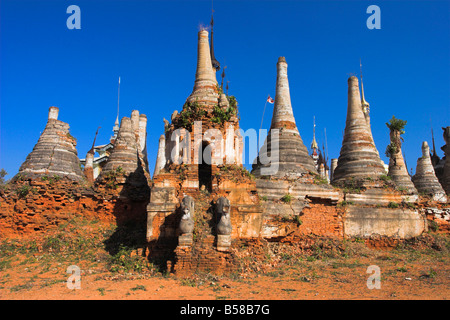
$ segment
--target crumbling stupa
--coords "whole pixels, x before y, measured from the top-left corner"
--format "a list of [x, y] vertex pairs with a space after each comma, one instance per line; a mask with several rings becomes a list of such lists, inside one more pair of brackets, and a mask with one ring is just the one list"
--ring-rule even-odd
[[428, 144], [425, 140], [422, 145], [422, 157], [418, 158], [416, 172], [412, 179], [419, 193], [425, 194], [432, 197], [433, 201], [437, 201], [443, 203], [447, 203], [447, 197], [444, 190], [440, 184], [437, 178], [431, 161], [429, 148]]
[[[296, 124], [291, 103], [290, 92], [287, 71], [287, 64], [284, 57], [279, 57], [277, 64], [277, 69], [276, 92], [272, 120], [270, 130], [268, 136], [264, 145], [261, 149], [255, 164], [253, 165], [252, 172], [256, 177], [267, 175], [283, 178], [284, 177], [299, 177], [304, 174], [318, 174], [312, 158], [303, 142]], [[270, 159], [271, 161], [265, 161], [262, 159]]]
[[59, 109], [53, 106], [49, 108], [48, 119], [46, 126], [37, 143], [33, 149], [19, 169], [18, 176], [34, 178], [45, 176], [57, 176], [60, 178], [67, 178], [78, 181], [82, 180], [84, 176], [81, 171], [80, 161], [77, 156], [76, 144], [76, 140], [69, 132], [69, 124], [58, 120]]
[[376, 178], [385, 173], [384, 167], [382, 166], [379, 154], [373, 142], [373, 139], [368, 129], [367, 121], [362, 108], [358, 81], [357, 77], [353, 76], [348, 79], [348, 99], [347, 116], [343, 142], [338, 160], [337, 166], [333, 173], [333, 183], [338, 183], [347, 179], [355, 179]]
[[117, 137], [114, 142], [114, 146], [106, 163], [102, 171], [101, 176], [107, 175], [112, 171], [118, 170], [118, 168], [126, 175], [136, 172], [139, 169], [148, 174], [148, 169], [146, 145], [146, 125], [147, 119], [145, 115], [139, 115], [139, 111], [135, 110], [132, 113], [131, 118], [127, 117], [123, 117], [121, 121]]
[[[327, 182], [317, 171], [313, 160], [303, 142], [296, 124], [291, 103], [286, 61], [284, 57], [279, 57], [277, 64], [277, 70], [276, 91], [272, 121], [268, 136], [253, 165], [252, 173], [257, 179], [258, 194], [266, 200], [262, 204], [267, 216], [275, 219], [280, 216], [295, 218], [303, 214], [303, 209], [316, 199], [330, 204], [338, 202], [339, 196]], [[269, 217], [267, 223], [264, 225], [262, 235], [268, 238], [285, 235], [286, 230], [272, 228]], [[329, 235], [336, 236], [331, 231]]]
[[390, 143], [387, 148], [386, 154], [389, 155], [390, 162], [389, 160], [388, 174], [392, 179], [395, 183], [399, 190], [404, 191], [409, 194], [417, 195], [417, 189], [415, 188], [407, 169], [403, 156], [402, 151], [402, 140], [403, 128], [406, 124], [406, 121], [401, 120], [394, 117], [393, 116], [389, 123], [386, 123], [390, 131]]

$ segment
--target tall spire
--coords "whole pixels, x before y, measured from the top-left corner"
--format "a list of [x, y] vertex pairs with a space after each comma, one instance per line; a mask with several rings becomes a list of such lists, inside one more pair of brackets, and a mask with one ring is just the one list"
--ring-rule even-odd
[[[252, 173], [257, 177], [263, 175], [262, 171], [267, 165], [260, 162], [259, 159], [270, 158], [269, 154], [273, 157], [277, 157], [278, 170], [271, 175], [279, 177], [297, 177], [303, 174], [312, 172], [318, 174], [313, 160], [303, 142], [298, 130], [295, 120], [291, 103], [286, 60], [284, 57], [279, 57], [277, 64], [277, 69], [276, 90], [273, 113], [270, 131], [264, 144], [259, 153], [257, 161], [252, 165]], [[278, 131], [280, 136], [272, 138], [272, 130]]]
[[195, 102], [205, 105], [217, 105], [218, 101], [217, 85], [218, 85], [216, 77], [215, 70], [212, 65], [209, 42], [209, 32], [203, 29], [198, 32], [198, 47], [197, 66], [194, 86], [193, 91], [186, 101], [190, 103]]
[[343, 141], [337, 166], [334, 172], [333, 178], [335, 182], [349, 178], [356, 178], [377, 177], [384, 173], [385, 171], [369, 130], [362, 107], [358, 82], [358, 78], [352, 75], [348, 80], [348, 100], [346, 124]]
[[291, 102], [289, 85], [287, 73], [287, 65], [285, 57], [279, 57], [277, 64], [277, 71], [276, 92], [271, 128], [285, 128], [293, 130], [298, 131], [293, 113]]

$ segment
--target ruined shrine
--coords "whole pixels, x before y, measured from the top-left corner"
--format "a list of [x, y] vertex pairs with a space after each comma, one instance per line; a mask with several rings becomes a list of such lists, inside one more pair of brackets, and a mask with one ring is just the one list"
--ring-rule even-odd
[[[294, 242], [321, 237], [337, 240], [359, 238], [369, 241], [415, 238], [427, 230], [429, 219], [450, 225], [446, 207], [450, 185], [450, 127], [444, 128], [444, 158], [431, 157], [427, 142], [423, 144], [415, 175], [409, 176], [402, 153], [402, 129], [391, 120], [389, 127], [390, 143], [387, 148], [390, 160], [387, 168], [381, 159], [372, 135], [369, 104], [366, 100], [362, 82], [355, 75], [348, 78], [345, 130], [338, 158], [331, 159], [330, 168], [324, 153], [320, 152], [315, 135], [309, 152], [302, 139], [303, 121], [293, 115], [310, 106], [292, 106], [286, 57], [280, 57], [273, 65], [276, 70], [274, 107], [269, 132], [257, 147], [258, 151], [250, 172], [244, 167], [245, 138], [240, 127], [239, 105], [236, 98], [223, 89], [224, 71], [220, 85], [215, 76], [221, 67], [214, 54], [212, 22], [210, 32], [203, 30], [198, 31], [196, 68], [192, 92], [168, 120], [164, 120], [157, 150], [147, 150], [147, 116], [134, 109], [129, 117], [117, 118], [113, 129], [114, 135], [107, 144], [95, 145], [96, 138], [83, 160], [78, 159], [75, 138], [70, 135], [68, 124], [58, 120], [58, 108], [50, 107], [47, 124], [37, 143], [20, 168], [13, 182], [14, 188], [1, 191], [2, 207], [0, 222], [3, 231], [16, 236], [44, 232], [77, 215], [107, 221], [121, 225], [131, 221], [146, 233], [140, 253], [178, 275], [191, 274], [197, 270], [219, 273], [232, 271], [235, 266], [234, 249], [240, 245], [257, 244], [261, 241]], [[156, 154], [156, 163], [149, 164], [147, 151]], [[342, 108], [335, 108], [336, 112], [345, 112], [345, 101]]]

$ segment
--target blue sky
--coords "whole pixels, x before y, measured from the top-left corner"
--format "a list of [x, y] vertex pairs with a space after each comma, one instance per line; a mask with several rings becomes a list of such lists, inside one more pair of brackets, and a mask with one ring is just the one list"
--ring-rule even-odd
[[[389, 141], [389, 132], [385, 124], [393, 115], [407, 121], [403, 147], [408, 167], [415, 169], [417, 158], [421, 156], [421, 143], [426, 139], [431, 146], [431, 120], [433, 125], [439, 157], [444, 156], [440, 148], [444, 144], [441, 127], [450, 125], [450, 1], [224, 1], [214, 0], [215, 55], [225, 69], [230, 85], [229, 94], [237, 96], [242, 129], [259, 129], [266, 97], [275, 95], [276, 63], [279, 56], [286, 56], [292, 103], [299, 131], [308, 149], [312, 140], [313, 118], [316, 117], [316, 138], [322, 147], [326, 127], [329, 158], [337, 158], [340, 151], [347, 110], [347, 79], [351, 73], [359, 76], [359, 59], [362, 59], [366, 100], [370, 103], [372, 129], [376, 145], [383, 160], [387, 162], [384, 151]], [[130, 116], [132, 110], [137, 109], [148, 116], [148, 148], [151, 173], [154, 167], [159, 137], [163, 132], [163, 116], [168, 120], [175, 109], [180, 111], [194, 84], [196, 64], [197, 33], [200, 25], [209, 25], [212, 1], [137, 1], [61, 0], [45, 1], [0, 0], [0, 167], [6, 170], [11, 178], [33, 148], [46, 124], [48, 108], [54, 105], [60, 108], [59, 119], [70, 124], [72, 135], [77, 138], [78, 157], [84, 158], [92, 143], [96, 129], [100, 126], [97, 144], [107, 143], [112, 133], [117, 107], [117, 80], [121, 78], [120, 117]], [[73, 3], [81, 8], [81, 30], [68, 30], [66, 8]], [[366, 25], [368, 5], [379, 5], [381, 12], [381, 29], [369, 30]], [[270, 126], [273, 105], [267, 104], [263, 128]]]

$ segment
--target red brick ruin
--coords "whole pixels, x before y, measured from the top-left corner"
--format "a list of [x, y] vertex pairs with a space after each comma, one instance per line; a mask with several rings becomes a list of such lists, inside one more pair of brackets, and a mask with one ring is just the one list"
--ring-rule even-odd
[[[165, 120], [165, 132], [160, 136], [154, 173], [150, 176], [146, 145], [147, 117], [136, 110], [116, 124], [115, 135], [108, 145], [101, 146], [104, 156], [94, 159], [94, 148], [87, 153], [83, 172], [77, 154], [75, 138], [70, 135], [68, 124], [58, 120], [58, 108], [51, 106], [47, 124], [36, 145], [10, 183], [0, 189], [0, 229], [2, 238], [27, 236], [45, 232], [76, 216], [123, 225], [131, 222], [146, 230], [144, 254], [150, 259], [160, 261], [174, 274], [185, 275], [200, 270], [221, 274], [232, 271], [235, 265], [233, 249], [243, 244], [257, 244], [262, 240], [286, 242], [298, 242], [308, 236], [334, 239], [364, 238], [373, 245], [388, 245], [400, 240], [419, 236], [428, 229], [429, 220], [437, 222], [443, 230], [450, 230], [450, 210], [447, 196], [450, 190], [450, 127], [444, 128], [445, 159], [431, 158], [427, 142], [423, 146], [423, 157], [418, 159], [416, 175], [412, 179], [405, 169], [400, 147], [393, 156], [387, 171], [381, 160], [372, 136], [368, 105], [360, 89], [358, 78], [353, 76], [348, 79], [348, 101], [346, 126], [339, 158], [331, 161], [330, 182], [320, 173], [303, 142], [291, 105], [286, 58], [280, 57], [277, 62], [276, 94], [270, 130], [256, 157], [250, 173], [243, 165], [244, 139], [240, 132], [238, 106], [235, 97], [226, 94], [216, 80], [217, 65], [213, 64], [208, 32], [202, 29], [198, 34], [198, 56], [194, 86], [181, 111], [174, 111], [169, 122]], [[399, 140], [394, 131], [390, 137]]]

